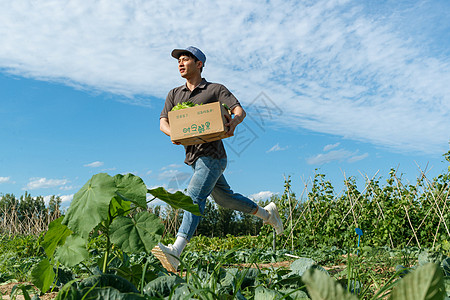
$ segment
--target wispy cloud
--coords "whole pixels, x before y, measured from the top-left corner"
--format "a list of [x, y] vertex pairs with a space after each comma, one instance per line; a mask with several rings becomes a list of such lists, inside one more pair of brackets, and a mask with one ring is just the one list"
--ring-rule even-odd
[[170, 164], [170, 165], [162, 167], [161, 170], [176, 169], [178, 169], [182, 167], [182, 165], [178, 164]]
[[339, 141], [338, 143], [332, 144], [331, 144], [324, 146], [323, 151], [329, 151], [339, 146], [340, 145]]
[[96, 168], [100, 167], [104, 165], [104, 162], [98, 161], [94, 161], [94, 162], [87, 164], [84, 165], [84, 167], [87, 167]]
[[6, 183], [10, 182], [11, 178], [10, 180], [10, 177], [0, 177], [0, 185], [2, 183]]
[[370, 155], [367, 153], [359, 154], [359, 151], [350, 151], [342, 148], [340, 149], [335, 149], [340, 146], [340, 142], [332, 145], [326, 145], [324, 148], [324, 152], [313, 156], [306, 159], [306, 162], [311, 165], [321, 165], [335, 161], [346, 161], [349, 163], [353, 163], [365, 159]]
[[[298, 1], [294, 2], [278, 0], [263, 3], [250, 2], [237, 5], [233, 2], [209, 1], [204, 3], [200, 11], [196, 5], [179, 8], [164, 0], [104, 3], [95, 1], [42, 1], [21, 0], [4, 2], [0, 11], [2, 44], [0, 48], [0, 71], [43, 80], [59, 81], [73, 86], [120, 94], [130, 97], [128, 102], [151, 106], [152, 97], [164, 99], [169, 89], [182, 82], [177, 73], [176, 64], [169, 54], [173, 48], [194, 44], [203, 49], [208, 55], [204, 75], [212, 81], [225, 83], [246, 106], [262, 90], [284, 111], [283, 117], [273, 121], [284, 126], [292, 126], [368, 142], [398, 151], [417, 151], [442, 154], [448, 148], [450, 122], [450, 59], [447, 40], [427, 45], [432, 40], [418, 36], [430, 34], [428, 30], [411, 35], [408, 28], [399, 26], [395, 18], [403, 17], [401, 4], [397, 5], [395, 11], [382, 11], [379, 18], [362, 2], [345, 0]], [[403, 8], [409, 11], [418, 11], [416, 15], [405, 15], [412, 23], [421, 22], [438, 30], [448, 27], [449, 22], [444, 13], [437, 18], [421, 18], [420, 2]], [[440, 4], [442, 10], [449, 9], [450, 4]], [[135, 95], [147, 95], [144, 101]]]
[[57, 179], [37, 178], [31, 178], [27, 185], [22, 189], [27, 190], [29, 190], [47, 188], [51, 188], [58, 187], [63, 188], [69, 181], [66, 179]]
[[280, 148], [279, 143], [278, 143], [272, 147], [267, 151], [265, 152], [267, 153], [279, 151], [282, 151], [288, 149], [287, 145], [286, 147], [281, 147]]

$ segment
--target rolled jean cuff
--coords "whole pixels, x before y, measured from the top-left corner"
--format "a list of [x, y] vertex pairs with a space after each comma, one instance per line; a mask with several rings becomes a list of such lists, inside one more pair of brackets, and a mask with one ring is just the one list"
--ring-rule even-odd
[[190, 242], [190, 239], [188, 235], [184, 233], [178, 232], [176, 236], [177, 237], [181, 237], [185, 239], [189, 242]]

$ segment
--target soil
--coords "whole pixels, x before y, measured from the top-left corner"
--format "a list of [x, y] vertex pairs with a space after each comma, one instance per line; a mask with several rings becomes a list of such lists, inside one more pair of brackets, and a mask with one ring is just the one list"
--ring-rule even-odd
[[[2, 298], [0, 299], [11, 299], [10, 295], [14, 286], [20, 284], [31, 285], [31, 283], [27, 282], [10, 282], [12, 283], [0, 284], [0, 294]], [[58, 293], [54, 292], [52, 293], [48, 293], [43, 295], [39, 295], [40, 300], [47, 300], [56, 298], [57, 294]], [[17, 295], [16, 299], [19, 300], [25, 299], [23, 295]], [[36, 288], [35, 287], [36, 293], [39, 293], [38, 289]], [[31, 292], [29, 296], [32, 296]]]

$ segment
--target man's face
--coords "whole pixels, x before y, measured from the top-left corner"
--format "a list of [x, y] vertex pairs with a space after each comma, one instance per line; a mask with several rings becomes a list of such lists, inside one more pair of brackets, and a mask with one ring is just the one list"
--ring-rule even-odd
[[181, 77], [185, 78], [189, 78], [197, 74], [197, 73], [200, 74], [200, 67], [201, 69], [202, 62], [198, 61], [196, 63], [195, 59], [185, 55], [181, 55], [178, 60], [178, 67]]

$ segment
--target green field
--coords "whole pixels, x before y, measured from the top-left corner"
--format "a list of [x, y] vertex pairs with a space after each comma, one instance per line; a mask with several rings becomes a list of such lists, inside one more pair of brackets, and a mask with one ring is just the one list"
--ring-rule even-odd
[[[181, 220], [182, 209], [198, 214], [198, 207], [192, 204], [191, 199], [180, 192], [172, 194], [162, 188], [148, 189], [140, 178], [131, 174], [111, 176], [104, 174], [96, 174], [77, 192], [68, 211], [60, 212], [58, 198], [54, 197], [49, 207], [44, 207], [42, 199], [31, 202], [29, 193], [17, 199], [12, 195], [3, 195], [0, 201], [1, 233], [0, 260], [0, 290], [5, 295], [29, 297], [33, 299], [189, 299], [443, 299], [450, 296], [450, 171], [431, 179], [421, 175], [414, 185], [404, 183], [393, 169], [384, 180], [380, 178], [367, 178], [364, 187], [358, 187], [354, 178], [345, 179], [345, 191], [337, 193], [323, 174], [317, 174], [298, 196], [292, 190], [290, 178], [285, 179], [284, 194], [270, 198], [278, 205], [285, 227], [284, 235], [275, 237], [270, 227], [251, 217], [208, 204], [205, 217], [195, 236], [183, 253], [179, 273], [168, 273], [149, 252], [158, 242], [171, 243]], [[169, 206], [148, 208], [148, 203], [156, 199], [164, 200]], [[148, 194], [154, 197], [149, 202]]]

